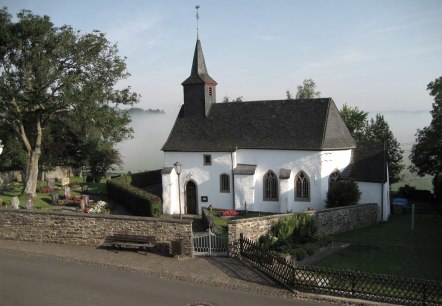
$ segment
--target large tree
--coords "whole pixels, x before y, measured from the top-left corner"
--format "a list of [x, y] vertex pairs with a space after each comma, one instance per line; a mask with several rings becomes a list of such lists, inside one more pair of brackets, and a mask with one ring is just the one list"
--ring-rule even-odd
[[383, 142], [386, 148], [388, 167], [390, 185], [401, 180], [400, 172], [404, 169], [403, 158], [403, 154], [404, 152], [401, 148], [399, 143], [390, 129], [388, 123], [381, 114], [377, 114], [374, 120], [372, 117], [369, 124], [367, 127], [365, 138], [368, 141]]
[[[321, 93], [318, 91], [316, 91], [316, 83], [311, 79], [305, 79], [302, 85], [297, 86], [296, 100], [297, 99], [306, 99], [319, 98]], [[288, 100], [292, 100], [293, 98], [292, 93], [288, 90], [287, 89], [286, 94]]]
[[431, 114], [432, 116], [432, 120], [429, 126], [417, 131], [416, 138], [416, 142], [411, 149], [410, 159], [413, 165], [412, 169], [420, 175], [428, 174], [430, 175], [437, 176], [442, 170], [442, 76], [441, 76], [428, 84], [427, 88], [430, 92], [430, 95], [434, 97]]
[[352, 107], [344, 104], [340, 112], [341, 116], [353, 138], [357, 141], [364, 141], [367, 128], [368, 124], [368, 113], [359, 109], [358, 107]]
[[387, 158], [389, 173], [389, 179], [390, 183], [395, 183], [401, 179], [400, 173], [404, 167], [402, 162], [403, 158], [403, 152], [398, 141], [397, 141], [384, 118], [380, 113], [376, 115], [375, 119], [372, 118], [368, 121], [368, 113], [358, 109], [357, 107], [351, 107], [346, 104], [343, 107], [340, 111], [341, 116], [354, 139], [358, 142], [364, 142], [368, 141], [383, 142], [386, 148]]
[[26, 166], [25, 185], [24, 193], [35, 196], [39, 162], [45, 137], [46, 128], [59, 122], [61, 113], [67, 113], [79, 123], [85, 123], [99, 130], [103, 139], [113, 142], [120, 141], [129, 136], [131, 131], [126, 125], [129, 121], [128, 115], [113, 109], [121, 104], [132, 104], [138, 101], [138, 95], [129, 88], [115, 89], [117, 82], [130, 76], [126, 70], [125, 58], [119, 57], [117, 46], [109, 42], [103, 33], [96, 31], [83, 35], [69, 26], [55, 27], [48, 16], [38, 16], [29, 11], [24, 10], [17, 14], [18, 19], [15, 23], [6, 8], [0, 10], [0, 108], [1, 120], [12, 128], [17, 134], [27, 153], [29, 161]]

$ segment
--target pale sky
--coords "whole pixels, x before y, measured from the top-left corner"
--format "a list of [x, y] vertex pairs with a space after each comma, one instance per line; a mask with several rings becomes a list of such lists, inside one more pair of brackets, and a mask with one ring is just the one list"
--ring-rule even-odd
[[39, 15], [48, 15], [56, 26], [67, 24], [85, 34], [95, 29], [105, 32], [109, 40], [118, 44], [121, 55], [127, 57], [128, 70], [132, 76], [123, 83], [142, 95], [139, 108], [158, 108], [175, 113], [183, 102], [182, 82], [189, 76], [196, 39], [195, 3], [200, 5], [200, 37], [209, 74], [217, 81], [217, 100], [221, 101], [226, 95], [232, 98], [242, 96], [245, 101], [258, 100], [285, 99], [287, 89], [294, 93], [304, 79], [313, 78], [322, 97], [332, 97], [339, 108], [345, 103], [366, 111], [417, 110], [430, 110], [433, 101], [426, 90], [427, 83], [442, 75], [442, 0], [421, 0], [417, 1], [395, 0], [368, 1], [360, 0], [267, 1], [173, 0], [164, 1], [80, 0], [0, 0], [0, 6], [6, 6], [13, 16], [21, 9], [28, 9]]

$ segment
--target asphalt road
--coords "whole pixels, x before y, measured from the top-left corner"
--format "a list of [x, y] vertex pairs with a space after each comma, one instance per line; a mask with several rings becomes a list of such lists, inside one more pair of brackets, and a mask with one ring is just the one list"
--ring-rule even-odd
[[56, 259], [53, 257], [35, 256], [30, 253], [16, 252], [1, 252], [0, 257], [0, 306], [36, 305], [133, 305], [255, 305], [327, 305], [323, 303], [287, 299], [201, 285], [174, 280], [152, 277], [141, 274], [100, 266]]

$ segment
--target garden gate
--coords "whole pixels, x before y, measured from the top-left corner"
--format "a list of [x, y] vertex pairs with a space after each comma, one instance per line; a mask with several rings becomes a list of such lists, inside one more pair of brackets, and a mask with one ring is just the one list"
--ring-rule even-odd
[[208, 256], [227, 256], [228, 252], [228, 246], [227, 237], [223, 237], [217, 236], [211, 232], [210, 228], [207, 233], [194, 233], [193, 244], [194, 242], [194, 255], [199, 256], [207, 255]]

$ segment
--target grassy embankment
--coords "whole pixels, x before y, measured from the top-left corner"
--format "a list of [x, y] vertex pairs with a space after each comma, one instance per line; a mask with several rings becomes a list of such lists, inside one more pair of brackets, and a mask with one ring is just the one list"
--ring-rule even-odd
[[334, 241], [349, 242], [350, 246], [339, 253], [323, 260], [318, 265], [331, 268], [355, 270], [378, 273], [383, 273], [430, 279], [442, 280], [442, 218], [436, 215], [416, 215], [414, 232], [411, 228], [411, 215], [406, 214], [402, 215], [392, 215], [389, 221], [366, 228], [352, 231], [333, 236]]

